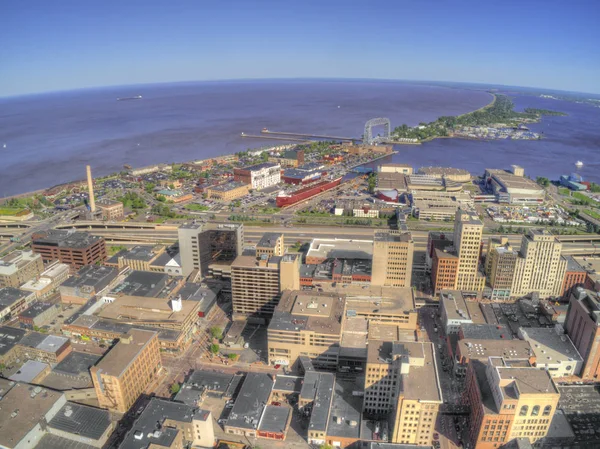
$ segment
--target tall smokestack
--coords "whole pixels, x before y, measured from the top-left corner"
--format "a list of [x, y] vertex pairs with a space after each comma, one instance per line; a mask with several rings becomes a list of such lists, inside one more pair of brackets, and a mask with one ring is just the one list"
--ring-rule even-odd
[[93, 180], [92, 178], [90, 165], [87, 165], [86, 167], [89, 198], [89, 202], [90, 210], [93, 214], [94, 213], [96, 209], [95, 204], [94, 192], [93, 187]]

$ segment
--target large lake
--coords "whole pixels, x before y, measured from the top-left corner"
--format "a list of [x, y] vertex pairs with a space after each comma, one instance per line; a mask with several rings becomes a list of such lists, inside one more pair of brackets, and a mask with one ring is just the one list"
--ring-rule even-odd
[[[84, 177], [86, 164], [91, 164], [95, 177], [122, 170], [124, 164], [140, 166], [161, 162], [177, 162], [214, 156], [267, 145], [277, 145], [277, 141], [242, 138], [239, 133], [258, 134], [264, 126], [272, 130], [359, 137], [367, 120], [374, 117], [389, 117], [393, 126], [431, 121], [442, 115], [455, 115], [471, 111], [488, 104], [492, 97], [483, 90], [385, 81], [348, 81], [290, 80], [280, 81], [212, 82], [152, 85], [74, 91], [0, 99], [0, 197], [43, 188]], [[568, 117], [547, 117], [532, 129], [544, 132], [545, 139], [538, 141], [501, 141], [487, 142], [450, 139], [439, 139], [420, 146], [398, 146], [399, 154], [393, 157], [394, 161], [411, 163], [415, 166], [440, 165], [465, 168], [478, 175], [487, 167], [502, 168], [515, 164], [523, 166], [528, 175], [554, 178], [575, 170], [574, 163], [579, 159], [586, 164], [579, 172], [588, 180], [600, 182], [600, 109], [586, 105], [522, 95], [514, 97], [517, 108], [536, 107], [560, 110], [568, 113]], [[118, 102], [116, 98], [143, 95], [141, 100]]]

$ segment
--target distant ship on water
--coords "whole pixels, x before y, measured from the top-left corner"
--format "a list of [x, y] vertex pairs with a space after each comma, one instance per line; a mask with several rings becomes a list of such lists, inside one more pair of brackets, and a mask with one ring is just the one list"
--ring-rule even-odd
[[578, 160], [575, 164], [577, 168], [583, 167], [584, 163], [583, 165], [583, 162], [579, 161]]
[[137, 100], [142, 99], [142, 96], [140, 95], [136, 95], [138, 96], [128, 97], [123, 97], [117, 98], [117, 101]]

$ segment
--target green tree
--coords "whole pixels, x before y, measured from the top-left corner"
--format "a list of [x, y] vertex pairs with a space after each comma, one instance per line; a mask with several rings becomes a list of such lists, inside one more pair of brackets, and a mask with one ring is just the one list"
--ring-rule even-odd
[[181, 387], [179, 383], [177, 381], [170, 386], [170, 391], [172, 395], [176, 394], [180, 391]]
[[146, 192], [148, 193], [152, 193], [154, 189], [157, 186], [153, 183], [146, 183], [145, 187], [144, 187]]
[[162, 202], [166, 202], [166, 197], [163, 195], [156, 195], [155, 198], [157, 201]]
[[370, 193], [374, 193], [376, 188], [377, 182], [376, 174], [372, 173], [369, 175], [368, 182], [368, 189]]
[[544, 177], [537, 177], [536, 179], [536, 183], [541, 186], [544, 187], [546, 187], [550, 185], [550, 182], [548, 178]]
[[210, 351], [211, 353], [216, 355], [219, 351], [220, 348], [218, 344], [211, 344], [210, 347]]
[[231, 353], [229, 355], [228, 353], [228, 358], [233, 361], [236, 360], [237, 356], [237, 354]]
[[331, 445], [324, 443], [319, 446], [319, 449], [333, 449], [333, 447]]
[[210, 333], [213, 338], [220, 340], [222, 337], [222, 330], [220, 327], [216, 326], [210, 328]]

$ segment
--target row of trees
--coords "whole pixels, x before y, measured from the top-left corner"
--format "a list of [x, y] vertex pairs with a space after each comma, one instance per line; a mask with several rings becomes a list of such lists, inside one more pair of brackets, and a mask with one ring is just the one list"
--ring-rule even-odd
[[131, 191], [126, 193], [122, 196], [117, 199], [122, 202], [124, 207], [134, 209], [144, 209], [147, 205], [143, 198], [136, 193]]

